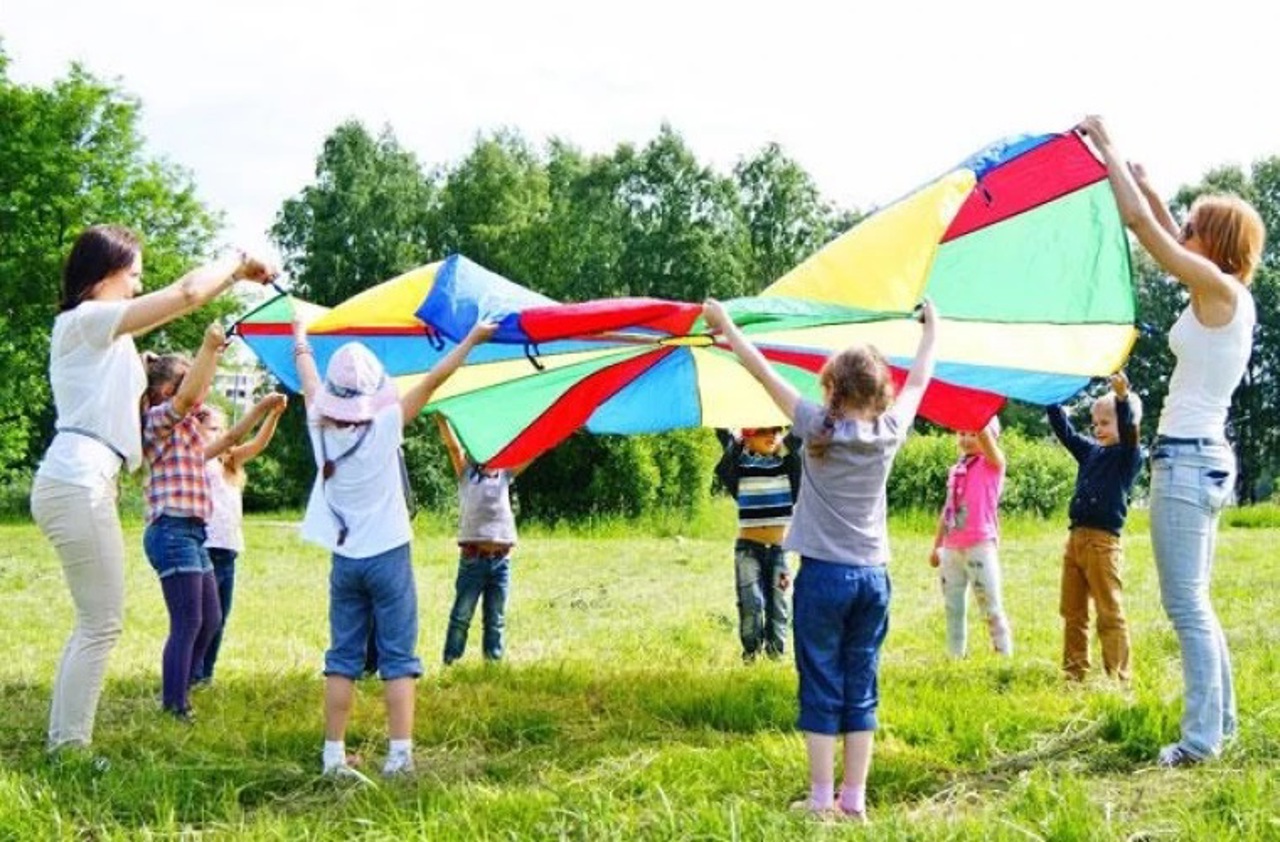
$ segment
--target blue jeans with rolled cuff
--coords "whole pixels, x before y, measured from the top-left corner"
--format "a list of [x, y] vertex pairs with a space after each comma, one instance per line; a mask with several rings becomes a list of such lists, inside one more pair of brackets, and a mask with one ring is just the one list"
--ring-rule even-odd
[[828, 735], [875, 730], [877, 726], [879, 653], [888, 631], [891, 585], [887, 569], [882, 565], [871, 566], [842, 564], [804, 557], [796, 578], [794, 598], [795, 657], [799, 678], [799, 730]]

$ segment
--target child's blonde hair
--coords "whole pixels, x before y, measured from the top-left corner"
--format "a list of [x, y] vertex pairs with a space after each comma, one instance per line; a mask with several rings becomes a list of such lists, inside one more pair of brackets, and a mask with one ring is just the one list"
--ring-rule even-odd
[[[1133, 426], [1139, 427], [1142, 417], [1143, 407], [1141, 398], [1137, 393], [1130, 391], [1127, 398], [1130, 408]], [[1109, 391], [1094, 402], [1094, 406], [1102, 406], [1108, 408], [1112, 414], [1116, 415], [1116, 401], [1118, 397], [1114, 391]]]
[[817, 458], [824, 456], [830, 441], [830, 431], [846, 411], [853, 410], [878, 415], [883, 414], [892, 403], [894, 395], [892, 378], [885, 358], [873, 345], [853, 345], [829, 357], [819, 375], [819, 382], [826, 395], [826, 430], [822, 434], [810, 438], [807, 445], [810, 455]]
[[[245, 486], [247, 478], [244, 466], [231, 456], [232, 452], [230, 448], [218, 459], [226, 479], [241, 489]], [[199, 419], [203, 422], [208, 419], [215, 419], [222, 425], [224, 436], [227, 432], [227, 420], [225, 412], [219, 407], [213, 404], [206, 404], [201, 407]]]

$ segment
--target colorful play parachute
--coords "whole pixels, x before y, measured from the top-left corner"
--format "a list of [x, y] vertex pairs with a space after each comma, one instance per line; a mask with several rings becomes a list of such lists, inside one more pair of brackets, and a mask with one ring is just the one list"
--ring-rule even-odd
[[[727, 302], [729, 313], [781, 372], [811, 398], [819, 396], [815, 375], [831, 352], [855, 343], [871, 342], [887, 355], [899, 383], [910, 364], [921, 330], [910, 316], [914, 305], [929, 295], [942, 313], [936, 376], [920, 409], [923, 416], [951, 428], [978, 428], [1010, 398], [1040, 404], [1066, 400], [1094, 378], [1121, 366], [1136, 336], [1127, 239], [1103, 168], [1074, 133], [1017, 138], [987, 148], [942, 177], [864, 220], [755, 297]], [[501, 466], [519, 463], [553, 446], [580, 426], [595, 432], [641, 433], [693, 426], [759, 426], [783, 421], [777, 409], [721, 342], [704, 330], [698, 305], [645, 299], [613, 299], [578, 304], [526, 306], [514, 298], [509, 307], [480, 277], [442, 277], [416, 314], [447, 337], [458, 338], [482, 315], [502, 317], [496, 341], [520, 344], [529, 358], [466, 366], [442, 391], [433, 407], [447, 414], [476, 458]], [[558, 350], [546, 344], [574, 338], [596, 346]]]
[[[936, 377], [920, 409], [923, 416], [952, 428], [978, 428], [1010, 398], [1041, 404], [1067, 399], [1094, 378], [1121, 366], [1136, 336], [1127, 239], [1102, 167], [1074, 133], [1020, 138], [992, 145], [933, 182], [867, 218], [755, 297], [726, 302], [729, 313], [785, 376], [809, 397], [819, 398], [816, 375], [829, 353], [852, 344], [871, 341], [887, 355], [899, 382], [908, 368], [921, 331], [910, 312], [925, 295], [933, 298], [941, 314]], [[580, 428], [603, 433], [642, 433], [694, 426], [760, 426], [785, 420], [767, 396], [701, 321], [701, 305], [648, 299], [611, 299], [575, 304], [558, 304], [456, 256], [372, 288], [308, 323], [321, 366], [336, 345], [356, 337], [371, 345], [394, 375], [409, 376], [424, 370], [481, 317], [501, 321], [493, 342], [477, 349], [428, 408], [448, 415], [473, 458], [498, 467], [518, 464], [543, 452]], [[286, 384], [294, 384], [287, 338], [287, 299], [248, 316], [238, 331]]]

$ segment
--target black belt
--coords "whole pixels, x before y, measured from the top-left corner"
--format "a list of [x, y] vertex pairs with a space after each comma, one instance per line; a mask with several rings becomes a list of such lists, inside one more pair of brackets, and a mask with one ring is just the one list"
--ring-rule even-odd
[[1198, 438], [1176, 437], [1158, 435], [1155, 441], [1156, 445], [1189, 445], [1205, 447], [1214, 446], [1222, 446], [1226, 445], [1226, 441], [1222, 439], [1210, 438]]

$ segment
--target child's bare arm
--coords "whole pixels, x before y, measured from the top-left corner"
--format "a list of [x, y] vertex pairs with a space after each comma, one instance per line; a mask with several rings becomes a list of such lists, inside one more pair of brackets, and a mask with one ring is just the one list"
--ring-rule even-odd
[[725, 311], [722, 305], [714, 299], [708, 299], [704, 304], [703, 315], [708, 327], [721, 333], [748, 372], [758, 381], [789, 420], [794, 420], [797, 405], [800, 399], [799, 391], [778, 373], [758, 349], [745, 337]]
[[230, 458], [235, 465], [242, 465], [256, 457], [268, 446], [276, 431], [279, 419], [287, 405], [287, 396], [277, 393], [272, 393], [261, 400], [258, 405], [265, 405], [265, 417], [252, 439], [246, 444], [231, 448]]
[[209, 325], [205, 332], [201, 347], [172, 400], [173, 409], [179, 416], [185, 416], [193, 407], [204, 399], [212, 382], [221, 352], [227, 342], [221, 326], [216, 322]]
[[418, 415], [430, 400], [435, 391], [452, 376], [463, 363], [472, 348], [490, 339], [496, 331], [498, 325], [493, 322], [479, 322], [471, 330], [461, 343], [454, 348], [423, 376], [424, 377], [401, 397], [401, 404], [404, 424], [408, 424]]
[[461, 445], [447, 419], [441, 413], [435, 413], [435, 421], [454, 470], [456, 476], [461, 477], [465, 469], [465, 458]]
[[921, 306], [923, 329], [912, 366], [905, 382], [895, 401], [895, 414], [906, 421], [914, 418], [933, 374], [935, 363], [935, 351], [938, 314], [934, 305], [929, 299], [925, 299]]
[[321, 387], [320, 379], [313, 353], [307, 340], [305, 328], [299, 320], [293, 321], [294, 345], [294, 359], [305, 404], [309, 407]]
[[992, 423], [988, 423], [978, 434], [979, 445], [985, 459], [1003, 471], [1006, 464], [1005, 456], [1001, 448]]

